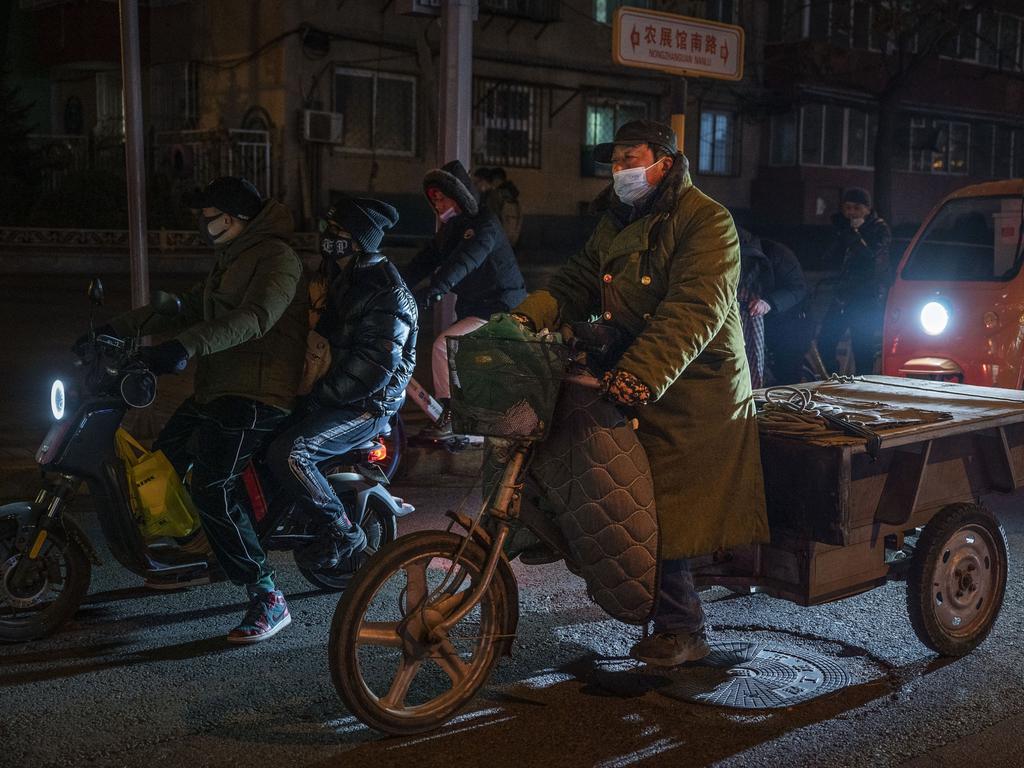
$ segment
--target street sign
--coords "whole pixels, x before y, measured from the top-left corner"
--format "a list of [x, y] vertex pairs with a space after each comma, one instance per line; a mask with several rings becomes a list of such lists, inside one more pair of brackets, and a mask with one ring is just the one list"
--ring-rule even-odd
[[744, 31], [742, 27], [631, 7], [621, 7], [615, 14], [613, 28], [613, 58], [616, 63], [627, 66], [654, 69], [682, 76], [711, 78], [735, 81], [743, 78]]

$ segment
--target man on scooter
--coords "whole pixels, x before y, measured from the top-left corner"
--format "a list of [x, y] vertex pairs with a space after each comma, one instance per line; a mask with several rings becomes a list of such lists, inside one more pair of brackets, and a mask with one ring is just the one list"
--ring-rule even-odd
[[190, 358], [198, 358], [194, 393], [176, 410], [153, 445], [164, 452], [182, 477], [191, 466], [191, 494], [200, 513], [202, 526], [219, 565], [232, 582], [247, 589], [250, 601], [242, 622], [227, 634], [229, 643], [254, 643], [271, 637], [291, 622], [284, 595], [276, 589], [273, 571], [252, 524], [246, 495], [240, 478], [253, 453], [291, 411], [303, 365], [308, 299], [302, 263], [286, 240], [294, 227], [288, 207], [272, 199], [263, 200], [254, 186], [243, 178], [221, 177], [186, 198], [186, 204], [198, 211], [199, 234], [214, 249], [215, 263], [206, 278], [181, 296], [181, 312], [173, 318], [158, 316], [147, 306], [116, 317], [105, 331], [124, 336], [135, 333], [144, 323], [146, 333], [174, 333], [173, 338], [139, 352], [154, 373], [181, 372]]
[[395, 225], [399, 215], [391, 205], [374, 199], [342, 198], [329, 210], [320, 226], [321, 270], [327, 286], [326, 302], [315, 330], [330, 343], [330, 365], [305, 398], [299, 420], [273, 439], [267, 454], [267, 463], [286, 492], [300, 500], [307, 510], [330, 534], [300, 553], [314, 568], [331, 569], [366, 546], [366, 534], [346, 515], [344, 506], [320, 470], [317, 462], [347, 451], [379, 434], [404, 401], [404, 392], [414, 370], [418, 315], [415, 300], [396, 269], [379, 250], [385, 231]]
[[654, 634], [635, 644], [631, 655], [651, 665], [670, 666], [701, 658], [709, 653], [702, 608], [686, 559], [768, 539], [757, 427], [737, 302], [740, 255], [736, 229], [727, 210], [693, 186], [686, 157], [677, 150], [676, 136], [669, 126], [650, 121], [634, 121], [619, 127], [612, 142], [596, 147], [595, 158], [612, 166], [613, 182], [594, 202], [601, 219], [586, 245], [551, 278], [547, 289], [533, 292], [513, 313], [532, 329], [557, 329], [598, 316], [625, 337], [624, 349], [603, 376], [607, 397], [636, 410], [639, 438], [650, 460], [659, 520], [662, 567], [659, 599], [654, 616]]

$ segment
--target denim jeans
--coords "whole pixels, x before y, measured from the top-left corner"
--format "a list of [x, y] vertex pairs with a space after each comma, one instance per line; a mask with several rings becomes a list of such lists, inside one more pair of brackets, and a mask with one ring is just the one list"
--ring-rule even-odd
[[653, 618], [655, 633], [669, 632], [673, 633], [686, 632], [691, 633], [699, 631], [704, 625], [705, 618], [702, 606], [686, 559], [662, 560], [660, 589], [656, 608]]
[[320, 407], [306, 414], [275, 437], [267, 452], [267, 464], [285, 492], [299, 500], [310, 516], [323, 524], [341, 520], [347, 529], [350, 522], [346, 516], [342, 503], [318, 467], [318, 463], [345, 452], [377, 436], [387, 423], [391, 414], [376, 415], [361, 408], [332, 409]]

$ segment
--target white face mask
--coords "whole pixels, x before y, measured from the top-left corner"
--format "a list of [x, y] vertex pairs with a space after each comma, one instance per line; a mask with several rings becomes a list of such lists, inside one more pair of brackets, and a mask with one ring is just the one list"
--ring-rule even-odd
[[457, 212], [455, 208], [448, 208], [443, 212], [438, 215], [441, 222], [446, 223], [456, 216]]
[[637, 168], [627, 169], [613, 173], [613, 189], [620, 200], [627, 204], [632, 204], [644, 199], [653, 189], [646, 176], [646, 172], [666, 158], [662, 158], [646, 168]]

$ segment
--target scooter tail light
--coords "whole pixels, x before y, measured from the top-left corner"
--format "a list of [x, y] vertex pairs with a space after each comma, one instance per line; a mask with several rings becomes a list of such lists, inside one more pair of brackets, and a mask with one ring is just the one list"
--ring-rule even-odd
[[387, 447], [383, 444], [379, 444], [379, 447], [376, 447], [370, 450], [368, 454], [368, 460], [375, 463], [384, 461], [387, 457]]

